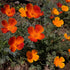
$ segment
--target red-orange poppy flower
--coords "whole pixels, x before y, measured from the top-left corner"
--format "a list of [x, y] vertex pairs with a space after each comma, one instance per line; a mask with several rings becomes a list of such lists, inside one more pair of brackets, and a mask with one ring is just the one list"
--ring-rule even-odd
[[4, 8], [1, 8], [1, 12], [4, 14], [5, 14], [10, 17], [14, 16], [15, 12], [15, 8], [14, 7], [10, 8], [10, 5], [6, 4], [5, 6], [4, 4]]
[[57, 5], [60, 9], [62, 5], [60, 2], [59, 3], [58, 1]]
[[5, 28], [1, 28], [1, 29], [3, 33], [8, 33], [6, 32], [11, 31], [11, 33], [15, 33], [17, 29], [17, 27], [15, 26], [17, 23], [17, 21], [13, 18], [9, 18], [8, 22], [5, 20], [2, 21], [2, 26]]
[[65, 64], [63, 62], [66, 60], [62, 57], [58, 58], [60, 57], [59, 56], [55, 57], [54, 62], [54, 63], [56, 67], [64, 68], [65, 66]]
[[23, 44], [24, 40], [25, 39], [21, 36], [18, 36], [17, 38], [14, 36], [10, 38], [8, 42], [8, 44], [11, 46], [9, 47], [12, 52], [15, 52], [17, 48], [17, 50], [22, 50], [24, 46], [24, 42]]
[[37, 61], [39, 59], [39, 55], [36, 54], [38, 53], [37, 50], [33, 50], [31, 51], [27, 51], [26, 55], [27, 57], [28, 62], [32, 63], [33, 61]]
[[31, 18], [38, 18], [43, 15], [44, 15], [44, 12], [41, 12], [41, 10], [39, 6], [35, 5], [33, 7], [33, 5], [29, 3], [29, 4], [26, 5], [27, 11], [28, 12], [26, 12], [28, 17]]
[[31, 25], [28, 29], [28, 33], [31, 35], [27, 37], [29, 38], [29, 39], [34, 42], [37, 42], [37, 40], [43, 40], [41, 39], [45, 38], [45, 36], [42, 32], [44, 31], [44, 29], [41, 25], [37, 24], [35, 27], [35, 30]]

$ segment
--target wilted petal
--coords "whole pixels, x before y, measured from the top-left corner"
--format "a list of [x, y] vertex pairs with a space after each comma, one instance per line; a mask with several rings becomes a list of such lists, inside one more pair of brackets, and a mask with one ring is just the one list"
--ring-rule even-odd
[[1, 12], [4, 14], [6, 14], [5, 11], [5, 9], [3, 8], [1, 8]]
[[8, 42], [9, 45], [14, 45], [16, 42], [16, 37], [14, 36], [10, 38]]
[[3, 20], [2, 23], [3, 26], [6, 27], [8, 26], [8, 24], [6, 20]]
[[10, 5], [6, 4], [4, 6], [5, 9], [9, 9], [10, 7]]

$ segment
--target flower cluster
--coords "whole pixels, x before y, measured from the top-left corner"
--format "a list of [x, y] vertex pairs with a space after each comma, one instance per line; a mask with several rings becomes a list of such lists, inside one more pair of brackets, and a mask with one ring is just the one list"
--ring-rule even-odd
[[[39, 6], [35, 5], [34, 6], [30, 3], [29, 4], [28, 3], [24, 9], [22, 6], [19, 10], [20, 14], [21, 17], [36, 18], [38, 18], [43, 15], [44, 15], [44, 12], [42, 12]], [[36, 41], [41, 40], [45, 38], [45, 35], [43, 34], [44, 30], [43, 26], [39, 24], [37, 24], [36, 23], [35, 28], [33, 26], [29, 26], [28, 28], [28, 32], [29, 34], [28, 39], [29, 39], [33, 42], [38, 42]], [[58, 15], [64, 12], [67, 12], [69, 9], [69, 7], [65, 5], [63, 5], [59, 2], [58, 4], [57, 2], [57, 6], [62, 10], [60, 11], [59, 12], [57, 8], [53, 8], [51, 11], [51, 14], [50, 19], [53, 19], [54, 18], [54, 20], [52, 20], [52, 23], [57, 27], [61, 27], [64, 23], [64, 21], [58, 17]], [[10, 48], [11, 52], [15, 52], [17, 50], [22, 50], [24, 47], [24, 38], [22, 36], [18, 36], [16, 37], [14, 36], [10, 38], [8, 42], [9, 46], [10, 44], [9, 50]], [[9, 18], [7, 22], [7, 20], [2, 20], [2, 25], [3, 27], [1, 29], [2, 33], [6, 33], [10, 31], [11, 33], [15, 33], [17, 30], [17, 26], [14, 25], [17, 25], [17, 20], [14, 18]], [[38, 51], [34, 49], [31, 51], [27, 51], [26, 54], [27, 57], [27, 61], [31, 63], [34, 61], [40, 60], [39, 59]], [[10, 5], [6, 4], [5, 6], [4, 4], [4, 8], [1, 8], [1, 12], [4, 14], [5, 14], [9, 17], [13, 17], [15, 13], [15, 8], [14, 7], [10, 8]], [[65, 59], [62, 57], [60, 57], [60, 59], [58, 55], [57, 57], [55, 57], [54, 61], [54, 65], [57, 67], [64, 68], [65, 64], [64, 65]], [[67, 36], [67, 33], [65, 33], [64, 36], [69, 42], [70, 40], [70, 36]], [[70, 2], [70, 0], [66, 0], [66, 2]], [[70, 49], [68, 49], [69, 54], [70, 53]], [[57, 15], [57, 17], [54, 16]]]
[[[43, 15], [45, 14], [42, 12], [41, 13], [40, 7], [39, 7], [36, 5], [34, 5], [34, 6], [30, 3], [26, 5], [25, 10], [24, 8], [20, 8], [19, 11], [21, 16], [23, 17], [34, 18], [38, 18]], [[28, 29], [28, 33], [31, 35], [27, 37], [29, 38], [29, 39], [34, 42], [37, 42], [37, 40], [43, 40], [41, 39], [45, 38], [45, 36], [42, 32], [44, 31], [44, 29], [41, 25], [37, 24], [35, 27], [35, 30], [31, 25]], [[10, 38], [8, 42], [9, 46], [10, 44], [9, 50], [10, 48], [11, 52], [15, 52], [17, 50], [22, 50], [24, 46], [24, 38], [22, 36], [18, 36], [17, 38], [14, 36]], [[2, 32], [5, 33], [9, 32], [10, 30], [11, 33], [15, 33], [17, 31], [17, 27], [15, 25], [17, 24], [17, 20], [14, 18], [9, 18], [7, 23], [7, 20], [2, 20], [2, 24], [3, 28], [1, 28]], [[9, 17], [13, 17], [15, 13], [15, 8], [14, 7], [10, 8], [10, 5], [6, 4], [5, 6], [4, 4], [4, 8], [1, 8], [1, 12], [4, 14], [5, 14]], [[27, 59], [31, 64], [33, 61], [37, 61], [39, 58], [40, 57], [36, 54], [39, 53], [35, 50], [32, 50], [32, 52], [29, 51], [26, 53]]]
[[53, 8], [51, 12], [52, 16], [51, 14], [50, 19], [53, 19], [55, 17], [55, 18], [56, 19], [51, 22], [57, 27], [61, 27], [64, 23], [64, 21], [62, 19], [61, 21], [59, 17], [56, 17], [53, 15], [58, 15], [64, 12], [67, 12], [69, 9], [69, 7], [65, 5], [62, 5], [59, 1], [57, 4], [57, 7], [61, 8], [62, 11], [59, 11], [55, 8]]
[[35, 5], [34, 6], [30, 3], [26, 5], [25, 10], [24, 8], [20, 8], [19, 11], [21, 16], [23, 17], [34, 18], [38, 18], [43, 15], [44, 15], [43, 11], [42, 13], [39, 6]]

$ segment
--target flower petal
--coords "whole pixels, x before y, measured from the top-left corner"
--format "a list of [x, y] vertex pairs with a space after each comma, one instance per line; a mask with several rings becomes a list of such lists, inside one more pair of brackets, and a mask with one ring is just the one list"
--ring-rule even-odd
[[37, 39], [33, 38], [32, 36], [28, 36], [29, 39], [34, 42], [37, 42]]
[[30, 12], [34, 11], [33, 10], [33, 5], [30, 3], [26, 5], [26, 9]]
[[34, 33], [34, 29], [31, 25], [29, 28], [28, 26], [28, 32], [29, 34], [33, 34]]
[[32, 50], [32, 54], [37, 54], [38, 53], [37, 50], [33, 49], [35, 50]]
[[9, 49], [13, 52], [17, 51], [16, 50], [16, 46], [10, 46]]
[[12, 16], [11, 17], [15, 14], [15, 8], [13, 6], [11, 9]]
[[27, 57], [27, 59], [29, 63], [33, 63], [33, 59], [28, 59]]
[[24, 38], [22, 36], [18, 36], [16, 39], [17, 44], [20, 44], [24, 42]]
[[38, 39], [41, 40], [45, 38], [45, 35], [42, 33], [40, 34]]
[[37, 24], [36, 26], [35, 24], [35, 31], [39, 33], [43, 32], [44, 30], [44, 29], [41, 25]]
[[1, 28], [1, 30], [3, 33], [7, 33], [9, 30], [6, 29], [8, 28]]
[[22, 50], [24, 46], [24, 43], [22, 43], [17, 46], [17, 50]]
[[3, 20], [2, 23], [3, 26], [6, 27], [8, 26], [8, 24], [6, 20]]
[[68, 38], [67, 33], [65, 33], [64, 36], [67, 40]]
[[17, 24], [17, 22], [15, 18], [9, 18], [9, 20], [8, 21], [10, 26], [13, 26]]
[[33, 60], [36, 61], [39, 59], [39, 55], [33, 55]]
[[59, 60], [62, 62], [64, 62], [66, 60], [62, 57], [61, 56]]
[[25, 8], [20, 8], [19, 11], [21, 14], [19, 14], [23, 17], [24, 17], [28, 16], [26, 14], [26, 10], [23, 9]]
[[59, 65], [59, 56], [57, 56], [56, 58], [55, 56], [54, 63], [56, 67]]
[[40, 14], [41, 11], [39, 6], [35, 5], [33, 6], [34, 12], [35, 13]]
[[5, 11], [5, 9], [3, 8], [1, 8], [1, 12], [4, 14], [6, 14]]
[[59, 17], [55, 17], [56, 22], [57, 21], [61, 19]]
[[27, 51], [26, 56], [28, 56], [26, 57], [30, 59], [34, 56], [32, 56], [32, 52], [31, 51]]
[[10, 29], [11, 33], [15, 33], [17, 29], [17, 27], [15, 26]]
[[32, 13], [31, 13], [27, 11], [26, 12], [28, 18], [33, 18]]
[[10, 5], [6, 4], [4, 6], [5, 9], [9, 9], [10, 7]]
[[9, 45], [14, 45], [16, 42], [16, 37], [14, 36], [10, 38], [8, 42]]
[[64, 63], [60, 63], [59, 66], [60, 68], [64, 68], [65, 66], [65, 64]]

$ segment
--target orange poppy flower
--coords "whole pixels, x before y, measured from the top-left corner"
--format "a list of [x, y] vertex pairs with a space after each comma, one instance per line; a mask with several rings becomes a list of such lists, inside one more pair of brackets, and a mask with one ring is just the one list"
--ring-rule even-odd
[[69, 9], [69, 7], [64, 5], [61, 6], [62, 11], [63, 11], [67, 12]]
[[13, 18], [9, 18], [8, 22], [5, 20], [2, 21], [2, 24], [4, 28], [1, 28], [1, 29], [3, 33], [8, 33], [6, 32], [11, 31], [11, 33], [15, 33], [17, 29], [17, 27], [15, 26], [17, 23], [17, 21]]
[[37, 18], [45, 14], [42, 12], [41, 13], [40, 7], [39, 7], [36, 5], [33, 6], [31, 3], [27, 4], [24, 11], [24, 8], [20, 8], [19, 11], [21, 14], [19, 14], [23, 17], [33, 18]]
[[67, 33], [65, 33], [64, 36], [69, 42], [70, 40], [70, 36], [67, 36]]
[[14, 36], [10, 38], [8, 42], [8, 44], [11, 46], [9, 47], [12, 52], [15, 52], [17, 48], [17, 50], [22, 50], [24, 46], [24, 42], [23, 44], [24, 40], [25, 39], [21, 36], [18, 36], [17, 38]]
[[59, 56], [55, 57], [54, 62], [54, 63], [56, 67], [64, 68], [65, 66], [65, 64], [63, 62], [66, 60], [62, 57], [58, 58], [60, 57]]
[[44, 29], [41, 25], [37, 24], [35, 27], [35, 30], [31, 25], [28, 29], [28, 33], [31, 35], [27, 37], [29, 38], [29, 39], [34, 42], [37, 42], [37, 40], [43, 40], [41, 39], [45, 38], [45, 36], [42, 32], [44, 31]]
[[60, 9], [62, 5], [60, 2], [59, 3], [58, 1], [57, 5]]
[[70, 0], [66, 0], [67, 3], [70, 2]]
[[36, 54], [38, 53], [37, 50], [33, 50], [31, 51], [27, 51], [26, 55], [27, 57], [28, 62], [32, 63], [33, 61], [37, 61], [39, 59], [39, 55]]
[[59, 15], [60, 14], [58, 10], [56, 8], [52, 8], [54, 9], [50, 12], [55, 15]]
[[5, 6], [4, 4], [4, 8], [1, 8], [1, 12], [4, 14], [5, 14], [10, 17], [14, 16], [15, 12], [15, 8], [11, 7], [13, 8], [10, 8], [10, 5], [6, 4]]
[[61, 27], [64, 23], [64, 21], [62, 19], [61, 21], [59, 17], [54, 17], [56, 18], [52, 21], [55, 26], [57, 27]]

